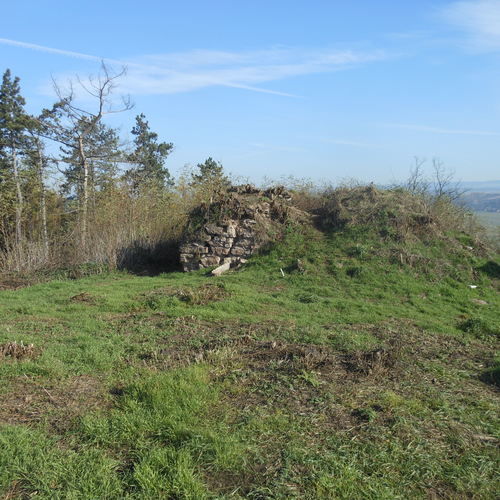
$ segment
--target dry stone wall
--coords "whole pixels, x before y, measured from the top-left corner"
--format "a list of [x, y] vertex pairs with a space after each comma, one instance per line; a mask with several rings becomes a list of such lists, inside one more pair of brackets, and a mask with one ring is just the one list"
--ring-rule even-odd
[[[276, 231], [276, 227], [283, 224], [291, 197], [282, 187], [262, 192], [250, 185], [246, 185], [233, 188], [213, 205], [217, 205], [216, 210], [211, 210], [212, 206], [206, 207], [206, 214], [213, 212], [219, 213], [218, 219], [214, 221], [206, 220], [198, 230], [188, 236], [180, 247], [180, 261], [184, 271], [190, 271], [217, 266], [228, 263], [233, 267], [242, 264], [272, 237], [272, 233]], [[206, 219], [212, 218], [207, 214]]]

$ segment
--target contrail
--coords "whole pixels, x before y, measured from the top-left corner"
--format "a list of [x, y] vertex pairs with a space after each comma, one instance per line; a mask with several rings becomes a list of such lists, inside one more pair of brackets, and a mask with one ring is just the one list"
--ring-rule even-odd
[[[103, 57], [87, 54], [30, 43], [4, 38], [0, 38], [0, 44], [8, 45], [48, 53], [80, 59], [102, 62], [102, 61], [126, 66], [139, 68], [144, 70], [175, 74], [178, 73], [172, 70], [156, 66], [147, 65]], [[299, 97], [292, 94], [255, 87], [242, 84], [224, 82], [214, 80], [212, 84], [257, 92], [290, 97]]]
[[0, 43], [13, 46], [39, 51], [61, 55], [74, 58], [101, 61], [103, 60], [112, 62], [109, 58], [103, 58], [96, 56], [71, 51], [48, 47], [40, 45], [18, 41], [4, 38], [0, 38]]

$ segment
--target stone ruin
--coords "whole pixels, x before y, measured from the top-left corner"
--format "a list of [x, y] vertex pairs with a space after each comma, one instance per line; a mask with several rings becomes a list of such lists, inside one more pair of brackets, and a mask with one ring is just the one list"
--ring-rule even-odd
[[250, 185], [232, 187], [216, 196], [216, 200], [196, 208], [190, 216], [190, 229], [180, 247], [180, 261], [184, 272], [224, 265], [224, 270], [241, 265], [260, 248], [279, 234], [289, 215], [291, 196], [283, 187], [277, 187], [262, 191]]

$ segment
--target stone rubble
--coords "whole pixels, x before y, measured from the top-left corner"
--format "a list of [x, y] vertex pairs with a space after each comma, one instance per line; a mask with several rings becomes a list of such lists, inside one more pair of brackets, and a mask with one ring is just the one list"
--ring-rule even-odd
[[[284, 223], [283, 217], [287, 210], [287, 203], [291, 198], [288, 192], [282, 187], [275, 188], [265, 191], [261, 191], [251, 185], [233, 187], [228, 190], [227, 198], [220, 203], [226, 210], [226, 215], [216, 222], [207, 222], [193, 234], [188, 237], [180, 247], [180, 262], [185, 272], [227, 264], [233, 267], [241, 265], [260, 248], [266, 239], [262, 237], [262, 228], [271, 228], [275, 222]], [[271, 238], [267, 235], [267, 241]]]
[[180, 260], [184, 271], [191, 271], [229, 263], [232, 267], [244, 263], [259, 247], [256, 236], [253, 230], [254, 220], [247, 219], [243, 221], [229, 220], [225, 221], [224, 225], [207, 224], [196, 235], [195, 240], [184, 243], [180, 248]]

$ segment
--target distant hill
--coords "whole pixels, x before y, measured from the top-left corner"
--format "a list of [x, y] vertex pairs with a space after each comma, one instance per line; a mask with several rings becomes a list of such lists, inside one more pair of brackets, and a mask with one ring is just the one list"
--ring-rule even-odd
[[461, 187], [471, 192], [499, 193], [500, 193], [500, 180], [495, 180], [491, 181], [476, 181], [460, 182]]
[[460, 200], [468, 207], [472, 210], [476, 212], [493, 212], [500, 213], [500, 192], [495, 193], [479, 192], [468, 192], [461, 196]]
[[500, 213], [500, 181], [479, 181], [475, 182], [472, 181], [468, 182], [461, 182], [460, 187], [466, 191], [459, 200], [472, 210], [476, 212], [481, 212]]

